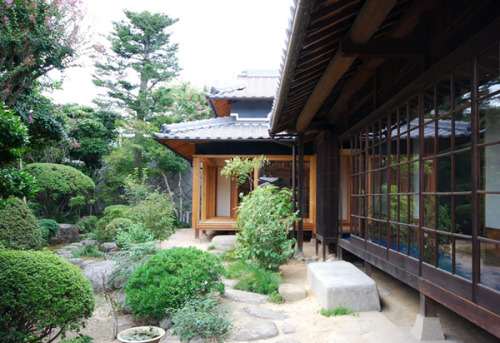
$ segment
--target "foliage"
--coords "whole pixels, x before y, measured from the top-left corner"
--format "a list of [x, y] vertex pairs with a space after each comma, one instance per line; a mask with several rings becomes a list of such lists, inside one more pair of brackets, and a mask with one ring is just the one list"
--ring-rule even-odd
[[254, 260], [259, 265], [267, 269], [277, 270], [280, 265], [285, 263], [294, 250], [291, 246], [295, 240], [288, 238], [289, 234], [292, 229], [292, 225], [296, 218], [296, 213], [292, 213], [292, 194], [290, 190], [286, 188], [280, 189], [273, 185], [268, 185], [263, 187], [258, 187], [248, 195], [243, 197], [242, 201], [238, 207], [238, 215], [235, 225], [241, 230], [237, 235], [237, 248], [240, 254], [246, 258]]
[[217, 306], [218, 298], [212, 295], [205, 297], [188, 300], [172, 317], [173, 326], [172, 327], [172, 333], [179, 336], [182, 341], [187, 341], [197, 336], [203, 339], [210, 339], [221, 342], [228, 337], [231, 331], [231, 322], [229, 317], [227, 311], [222, 310]]
[[246, 262], [246, 261], [240, 260], [230, 263], [226, 266], [227, 276], [230, 278], [239, 280], [234, 287], [236, 289], [270, 295], [278, 291], [279, 286], [283, 281], [280, 274]]
[[117, 261], [115, 272], [110, 278], [109, 283], [110, 285], [114, 285], [115, 280], [118, 279], [122, 280], [122, 289], [127, 286], [130, 276], [134, 273], [138, 266], [142, 265], [154, 254], [159, 251], [159, 245], [154, 241], [147, 241], [149, 242], [141, 243], [129, 244], [123, 247], [122, 250], [115, 254], [113, 258]]
[[0, 210], [0, 240], [6, 248], [11, 249], [27, 250], [30, 249], [39, 249], [41, 246], [41, 242], [42, 238], [39, 226], [35, 217], [31, 212], [26, 204], [20, 198], [11, 198], [6, 207]]
[[95, 183], [87, 176], [73, 167], [63, 165], [44, 163], [34, 163], [26, 166], [26, 168], [36, 179], [37, 184], [40, 189], [36, 197], [36, 201], [42, 205], [46, 217], [57, 219], [63, 221], [71, 212], [74, 206], [70, 204], [71, 198], [82, 196], [88, 199], [89, 195], [95, 190]]
[[271, 163], [262, 155], [251, 159], [247, 158], [234, 157], [228, 160], [226, 160], [226, 164], [220, 173], [225, 176], [230, 178], [235, 181], [237, 181], [238, 186], [243, 185], [247, 180], [250, 186], [250, 190], [252, 190], [254, 181], [253, 178], [255, 168], [260, 168]]
[[30, 342], [54, 341], [61, 334], [69, 330], [74, 331], [84, 326], [83, 319], [91, 317], [94, 306], [93, 291], [89, 282], [83, 275], [78, 267], [51, 253], [30, 251], [11, 251], [0, 252], [0, 291], [2, 295], [0, 299], [0, 341], [8, 343], [31, 341]]
[[101, 257], [105, 254], [104, 253], [100, 251], [98, 246], [96, 245], [83, 245], [83, 246], [76, 249], [71, 250], [71, 253], [74, 258], [87, 257]]
[[132, 224], [127, 227], [119, 228], [116, 237], [116, 242], [118, 246], [122, 248], [126, 248], [133, 244], [144, 243], [156, 240], [153, 234], [141, 224]]
[[153, 317], [157, 319], [164, 317], [167, 311], [181, 308], [185, 302], [215, 290], [223, 292], [225, 287], [220, 278], [224, 270], [217, 257], [207, 252], [199, 250], [193, 247], [174, 248], [158, 252], [143, 265], [139, 266], [131, 277], [125, 290], [127, 295], [126, 300], [134, 315], [142, 317]]
[[38, 224], [40, 228], [42, 239], [44, 243], [44, 244], [49, 245], [51, 241], [52, 237], [54, 237], [56, 234], [59, 228], [59, 224], [55, 220], [49, 219], [38, 219]]
[[80, 228], [79, 229], [80, 233], [88, 233], [93, 231], [97, 228], [96, 227], [98, 220], [99, 219], [95, 216], [89, 216], [87, 220], [81, 221], [80, 221], [75, 225]]
[[[126, 229], [132, 225], [132, 220], [125, 218], [115, 218], [108, 222], [104, 225], [100, 224], [102, 222], [98, 222], [97, 228], [95, 232], [95, 239], [101, 242], [109, 242], [114, 241], [118, 233], [119, 229]], [[101, 219], [102, 220], [105, 218]]]
[[170, 195], [169, 195], [155, 191], [149, 193], [146, 198], [135, 206], [131, 207], [130, 212], [131, 216], [136, 223], [141, 223], [153, 234], [156, 239], [167, 239], [174, 231], [173, 225], [175, 216], [174, 215], [173, 206], [170, 200]]
[[93, 342], [93, 338], [89, 336], [85, 335], [78, 335], [80, 336], [71, 339], [61, 340], [60, 343], [91, 343]]
[[79, 25], [82, 15], [79, 2], [71, 0], [36, 0], [32, 1], [14, 0], [2, 0], [0, 8], [0, 39], [2, 47], [2, 53], [0, 57], [0, 102], [6, 102], [9, 107], [15, 102], [21, 93], [31, 86], [33, 82], [53, 69], [61, 70], [67, 67], [76, 54], [77, 45], [82, 41], [79, 35]]
[[12, 165], [21, 155], [25, 146], [29, 143], [28, 136], [28, 129], [13, 112], [3, 108], [3, 103], [0, 102], [0, 134], [0, 207], [5, 206], [7, 199], [11, 196], [19, 197], [26, 196], [30, 197], [34, 195], [36, 188], [34, 184], [34, 179], [30, 174], [23, 170], [19, 170]]
[[111, 220], [117, 218], [128, 218], [129, 216], [130, 207], [126, 205], [110, 205], [112, 206], [107, 206], [104, 210], [104, 215]]
[[270, 293], [269, 300], [270, 302], [279, 303], [283, 303], [284, 301], [283, 297], [280, 295], [278, 291], [277, 291]]
[[[111, 44], [111, 48], [109, 52], [102, 45], [96, 46], [96, 73], [93, 80], [95, 85], [107, 89], [107, 98], [120, 108], [132, 110], [138, 120], [143, 120], [155, 113], [163, 112], [165, 107], [171, 103], [165, 83], [176, 77], [179, 70], [176, 56], [177, 44], [170, 44], [170, 34], [165, 31], [177, 21], [164, 14], [157, 13], [125, 11], [126, 21], [113, 22], [114, 30], [108, 38]], [[135, 78], [139, 81], [134, 83]]]
[[124, 195], [126, 199], [130, 204], [135, 205], [144, 200], [152, 189], [152, 187], [146, 183], [148, 176], [148, 169], [146, 168], [140, 169], [138, 168], [134, 168], [134, 172], [126, 176], [124, 183]]
[[353, 311], [344, 307], [336, 307], [338, 308], [330, 309], [326, 309], [322, 308], [320, 311], [320, 314], [327, 317], [334, 316], [340, 316], [344, 315], [353, 314]]

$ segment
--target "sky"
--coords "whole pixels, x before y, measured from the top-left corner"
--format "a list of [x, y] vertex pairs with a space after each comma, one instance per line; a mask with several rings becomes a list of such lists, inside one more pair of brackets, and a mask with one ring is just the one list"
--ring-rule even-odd
[[[90, 27], [88, 32], [91, 44], [107, 44], [106, 36], [112, 31], [112, 21], [119, 21], [126, 18], [122, 10], [158, 12], [165, 13], [170, 17], [180, 19], [177, 23], [171, 26], [172, 40], [180, 45], [177, 55], [181, 71], [179, 81], [188, 81], [197, 87], [229, 84], [241, 71], [249, 69], [279, 69], [285, 47], [286, 34], [292, 14], [290, 8], [293, 4], [293, 0], [120, 0], [83, 0], [83, 5], [88, 9], [82, 27]], [[76, 103], [90, 105], [92, 100], [100, 91], [92, 84], [91, 77], [93, 71], [92, 62], [89, 58], [83, 57], [76, 62], [82, 66], [66, 69], [62, 74], [55, 72], [49, 75], [54, 78], [63, 77], [63, 89], [47, 95], [59, 103]]]

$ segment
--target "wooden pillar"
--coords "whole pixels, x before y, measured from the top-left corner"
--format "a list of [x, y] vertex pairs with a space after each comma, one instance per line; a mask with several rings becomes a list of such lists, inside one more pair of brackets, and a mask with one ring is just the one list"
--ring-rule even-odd
[[197, 227], [199, 221], [200, 215], [200, 173], [201, 165], [199, 157], [195, 156], [193, 158], [193, 179], [192, 186], [193, 184], [192, 191], [192, 227], [195, 228], [195, 238], [199, 238], [199, 231]]
[[299, 218], [297, 234], [297, 246], [299, 251], [302, 252], [303, 250], [303, 221], [306, 216], [304, 212], [305, 194], [305, 189], [304, 185], [305, 181], [304, 155], [304, 136], [301, 132], [298, 136], [298, 147], [299, 157], [298, 180], [298, 196], [299, 214]]
[[[297, 190], [296, 183], [296, 179], [297, 175], [296, 170], [296, 148], [295, 143], [292, 147], [292, 211], [295, 213], [297, 209], [297, 202], [296, 204], [297, 199], [296, 194]], [[293, 226], [293, 230], [292, 235], [295, 239], [297, 237], [296, 235], [297, 225], [295, 221], [294, 220]]]
[[437, 317], [436, 304], [436, 302], [432, 299], [425, 295], [421, 293], [420, 294], [420, 314], [425, 317]]

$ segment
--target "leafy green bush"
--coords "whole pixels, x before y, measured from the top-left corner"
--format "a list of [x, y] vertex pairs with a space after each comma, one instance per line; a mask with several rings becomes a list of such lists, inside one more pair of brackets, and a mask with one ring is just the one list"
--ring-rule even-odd
[[81, 336], [70, 339], [62, 340], [58, 343], [91, 343], [93, 342], [93, 338], [89, 336], [85, 335], [79, 335]]
[[83, 246], [78, 248], [71, 251], [72, 256], [76, 258], [83, 257], [100, 257], [104, 255], [104, 253], [100, 251], [98, 246], [96, 245], [85, 245]]
[[41, 232], [35, 217], [24, 202], [18, 198], [10, 198], [10, 200], [4, 208], [0, 210], [0, 240], [7, 249], [25, 250], [32, 249], [40, 249], [42, 243]]
[[129, 218], [130, 207], [126, 205], [110, 205], [112, 206], [107, 206], [104, 210], [104, 215], [111, 220], [117, 218]]
[[119, 229], [126, 229], [132, 225], [132, 220], [125, 218], [118, 218], [112, 219], [108, 224], [107, 218], [103, 218], [97, 223], [97, 228], [95, 232], [95, 237], [97, 241], [103, 242], [107, 242], [115, 240]]
[[197, 298], [187, 301], [172, 317], [173, 326], [172, 331], [174, 335], [179, 335], [182, 341], [187, 341], [197, 336], [206, 339], [213, 339], [219, 342], [223, 341], [230, 334], [231, 324], [230, 319], [227, 312], [220, 309], [217, 305], [218, 298], [210, 295], [203, 298]]
[[79, 229], [79, 232], [82, 233], [88, 233], [93, 231], [97, 228], [96, 227], [98, 220], [99, 219], [95, 216], [89, 216], [87, 220], [83, 221], [79, 221], [76, 225]]
[[58, 220], [60, 222], [65, 222], [69, 213], [74, 209], [78, 210], [81, 205], [81, 201], [75, 202], [76, 197], [87, 199], [94, 190], [95, 186], [94, 182], [87, 176], [75, 168], [63, 165], [46, 163], [35, 163], [26, 165], [26, 170], [35, 177], [37, 185], [40, 189], [35, 198], [36, 202], [42, 205], [45, 216], [51, 218]]
[[38, 219], [38, 224], [40, 228], [42, 239], [44, 243], [44, 244], [49, 245], [51, 240], [56, 234], [59, 228], [59, 224], [54, 220], [50, 219]]
[[288, 238], [293, 223], [296, 218], [296, 213], [292, 213], [292, 193], [289, 189], [285, 188], [280, 189], [272, 184], [264, 187], [258, 187], [248, 195], [244, 197], [238, 208], [238, 214], [236, 222], [236, 226], [241, 230], [237, 235], [237, 247], [239, 254], [245, 258], [255, 260], [257, 264], [267, 269], [277, 270], [280, 265], [286, 262], [289, 257], [294, 251], [292, 247], [295, 239]]
[[80, 269], [58, 256], [51, 253], [35, 251], [19, 251], [11, 250], [0, 252], [0, 314], [0, 341], [5, 343], [30, 342], [39, 342], [50, 337], [49, 342], [53, 341], [59, 334], [63, 334], [69, 330], [74, 331], [84, 326], [83, 319], [91, 317], [94, 306], [93, 291], [89, 282], [83, 275]]
[[144, 200], [140, 201], [134, 206], [130, 208], [130, 214], [134, 221], [142, 224], [151, 231], [156, 239], [167, 239], [174, 231], [174, 227], [173, 227], [175, 215], [172, 203], [170, 199], [170, 195], [169, 195], [155, 191], [149, 193]]
[[229, 263], [226, 267], [227, 275], [230, 278], [237, 279], [238, 281], [234, 288], [247, 291], [270, 295], [278, 291], [279, 286], [283, 281], [280, 274], [263, 268], [253, 264], [250, 264], [242, 260]]
[[169, 311], [178, 309], [187, 301], [208, 293], [213, 290], [224, 291], [224, 285], [220, 278], [224, 270], [217, 257], [207, 252], [191, 247], [185, 248], [174, 248], [158, 252], [143, 265], [139, 266], [129, 280], [125, 291], [127, 295], [126, 300], [134, 315], [142, 317], [153, 317], [160, 320]]
[[143, 243], [150, 241], [154, 241], [155, 239], [152, 233], [141, 224], [131, 224], [130, 226], [123, 228], [119, 228], [116, 237], [116, 242], [118, 246], [125, 249], [132, 244]]

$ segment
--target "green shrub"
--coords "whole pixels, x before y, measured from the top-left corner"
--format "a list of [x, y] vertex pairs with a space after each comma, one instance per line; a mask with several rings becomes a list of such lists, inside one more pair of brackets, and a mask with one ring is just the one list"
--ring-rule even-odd
[[212, 339], [221, 342], [230, 334], [231, 324], [229, 317], [226, 311], [221, 310], [217, 305], [217, 298], [214, 296], [208, 296], [205, 298], [192, 299], [186, 302], [172, 317], [173, 326], [172, 331], [174, 335], [179, 335], [182, 341], [187, 341], [197, 336], [206, 339]]
[[78, 170], [72, 167], [63, 165], [46, 163], [35, 163], [26, 165], [26, 170], [35, 177], [36, 183], [40, 190], [36, 195], [35, 199], [42, 207], [45, 217], [56, 219], [60, 222], [65, 222], [69, 214], [74, 210], [78, 210], [82, 203], [81, 201], [75, 202], [76, 197], [87, 199], [94, 190], [95, 186], [94, 182], [87, 176]]
[[104, 210], [104, 215], [111, 220], [117, 218], [127, 218], [129, 217], [130, 207], [126, 205], [110, 205], [112, 206], [107, 206]]
[[292, 212], [292, 193], [289, 189], [285, 188], [280, 189], [272, 184], [264, 187], [258, 187], [248, 195], [244, 197], [238, 208], [238, 213], [236, 224], [240, 231], [237, 235], [237, 248], [240, 254], [246, 259], [250, 259], [255, 260], [257, 264], [267, 269], [277, 270], [279, 266], [287, 261], [289, 257], [294, 251], [292, 247], [295, 239], [288, 238], [293, 223], [296, 218], [296, 214]]
[[322, 308], [320, 311], [320, 314], [327, 317], [334, 316], [339, 316], [344, 315], [353, 314], [353, 311], [344, 307], [336, 307], [338, 308], [330, 309], [330, 310]]
[[[105, 221], [103, 217], [98, 223], [95, 233], [96, 240], [103, 242], [107, 242], [115, 240], [119, 229], [128, 229], [132, 224], [132, 220], [125, 218], [118, 218], [112, 219], [108, 224], [107, 219]], [[102, 223], [107, 223], [104, 225], [100, 225]], [[103, 227], [104, 226], [104, 230]]]
[[172, 203], [170, 199], [170, 195], [153, 191], [146, 196], [146, 199], [139, 202], [134, 206], [130, 208], [130, 214], [136, 223], [142, 223], [145, 227], [151, 231], [156, 239], [167, 239], [174, 231], [174, 227], [173, 227], [175, 215]]
[[98, 223], [98, 218], [94, 216], [89, 216], [87, 220], [83, 221], [79, 221], [76, 225], [79, 229], [79, 232], [82, 233], [88, 233], [93, 231], [96, 229], [97, 221]]
[[63, 334], [69, 330], [74, 331], [84, 326], [83, 319], [91, 317], [94, 306], [93, 291], [89, 282], [83, 275], [80, 269], [58, 256], [51, 253], [36, 251], [17, 251], [11, 250], [0, 252], [0, 314], [0, 341], [5, 343], [32, 342], [39, 342], [50, 337], [49, 342], [53, 341], [59, 334]]
[[139, 266], [129, 280], [125, 291], [127, 295], [126, 300], [134, 315], [142, 317], [153, 317], [160, 320], [169, 311], [178, 309], [187, 301], [208, 293], [213, 290], [224, 291], [224, 285], [220, 278], [224, 270], [217, 257], [210, 253], [191, 247], [185, 248], [174, 248], [158, 252], [143, 265]]
[[151, 232], [142, 225], [138, 224], [131, 224], [129, 227], [119, 228], [116, 237], [116, 242], [118, 246], [125, 249], [132, 244], [143, 243], [150, 241], [154, 241], [156, 239]]
[[246, 262], [241, 260], [229, 263], [226, 267], [227, 275], [230, 278], [237, 279], [238, 281], [234, 288], [247, 291], [270, 295], [278, 291], [279, 285], [283, 282], [280, 274]]
[[0, 240], [7, 249], [25, 250], [32, 249], [40, 249], [42, 244], [41, 232], [35, 217], [24, 202], [18, 198], [9, 198], [12, 200], [2, 209], [0, 209]]
[[2, 242], [0, 240], [0, 252], [3, 251], [7, 250], [6, 249]]
[[269, 297], [269, 301], [271, 302], [278, 303], [283, 303], [284, 301], [283, 297], [280, 295], [278, 291], [274, 291], [276, 292], [271, 293]]
[[81, 336], [70, 339], [62, 340], [58, 343], [91, 343], [93, 342], [93, 338], [89, 336], [85, 335], [79, 335]]
[[85, 245], [83, 246], [78, 248], [71, 251], [72, 256], [76, 258], [83, 257], [100, 257], [105, 255], [104, 253], [100, 251], [98, 246], [96, 245]]
[[59, 224], [54, 220], [50, 219], [39, 219], [38, 222], [39, 227], [40, 227], [42, 239], [45, 244], [48, 245], [50, 244], [51, 240], [56, 234], [59, 228]]

